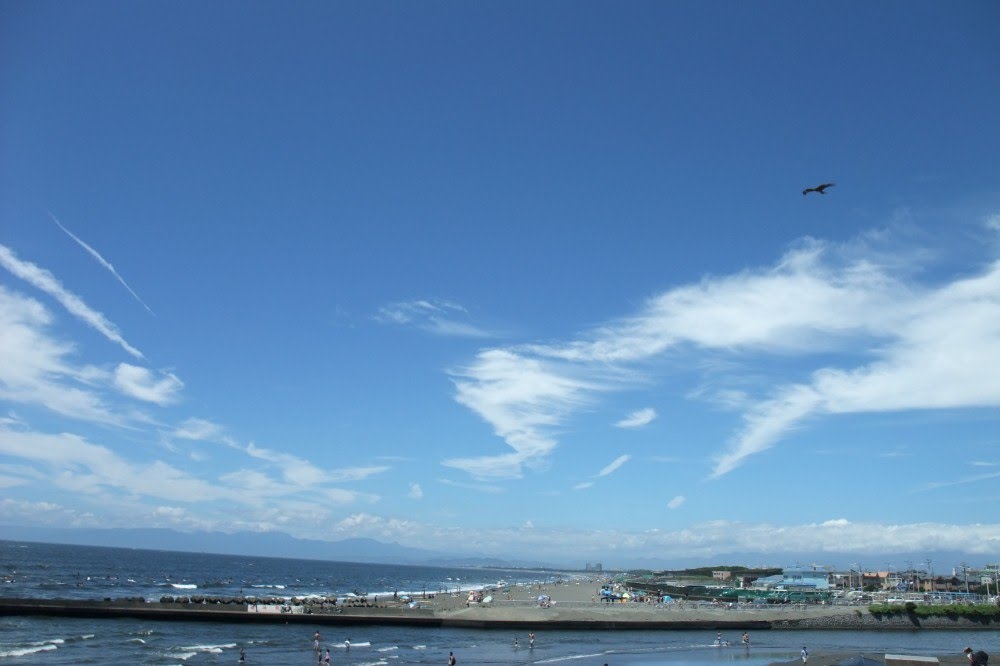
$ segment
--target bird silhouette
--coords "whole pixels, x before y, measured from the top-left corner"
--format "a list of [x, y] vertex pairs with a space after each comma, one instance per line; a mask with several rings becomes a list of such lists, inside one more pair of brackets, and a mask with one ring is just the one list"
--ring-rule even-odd
[[811, 192], [817, 192], [821, 194], [825, 194], [825, 190], [830, 187], [834, 186], [834, 183], [825, 183], [815, 187], [803, 189], [802, 193], [804, 196]]

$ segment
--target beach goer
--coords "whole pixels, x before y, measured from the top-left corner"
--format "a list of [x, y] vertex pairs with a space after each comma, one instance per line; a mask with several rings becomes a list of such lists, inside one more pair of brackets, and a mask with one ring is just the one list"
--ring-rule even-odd
[[529, 638], [529, 648], [533, 648], [535, 640], [535, 636], [534, 632], [529, 632], [528, 636]]
[[801, 656], [802, 663], [805, 664], [808, 662], [808, 652], [806, 646], [803, 646], [803, 647], [800, 654]]
[[239, 663], [245, 663], [246, 660], [245, 649], [241, 647], [239, 655]]
[[329, 665], [331, 661], [331, 657], [329, 648], [327, 648], [325, 654], [323, 662], [328, 665]]
[[518, 649], [518, 647], [519, 647], [517, 638], [515, 636], [513, 644], [514, 649]]
[[988, 662], [988, 655], [984, 650], [975, 651], [970, 647], [966, 647], [964, 652], [971, 666], [987, 666]]
[[448, 666], [455, 666], [456, 662], [456, 659], [452, 652], [449, 652], [448, 662]]
[[749, 634], [745, 631], [742, 635], [741, 640], [744, 646], [749, 646], [750, 641]]
[[313, 635], [313, 649], [318, 652], [320, 649], [320, 642], [322, 637], [318, 631]]
[[350, 648], [350, 639], [348, 638], [344, 641], [345, 649], [349, 650]]

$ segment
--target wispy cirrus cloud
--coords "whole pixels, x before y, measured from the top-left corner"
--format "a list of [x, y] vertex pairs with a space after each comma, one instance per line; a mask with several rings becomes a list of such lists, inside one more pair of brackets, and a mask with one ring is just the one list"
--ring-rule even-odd
[[651, 408], [644, 408], [632, 412], [626, 417], [615, 423], [615, 427], [627, 429], [638, 428], [647, 425], [657, 418], [657, 413], [655, 409]]
[[52, 313], [40, 302], [12, 291], [0, 284], [0, 398], [16, 403], [40, 406], [62, 416], [96, 423], [124, 425], [130, 420], [130, 416], [121, 414], [110, 406], [102, 394], [101, 387], [107, 384], [107, 373], [100, 368], [74, 363], [76, 346], [54, 336], [50, 329], [53, 323]]
[[115, 325], [102, 314], [87, 305], [80, 297], [66, 289], [51, 272], [28, 261], [21, 260], [10, 248], [0, 244], [0, 264], [13, 275], [23, 280], [52, 297], [78, 319], [100, 333], [110, 341], [115, 343], [135, 358], [143, 359], [143, 354], [125, 340]]
[[130, 462], [106, 446], [92, 443], [80, 436], [66, 433], [52, 434], [29, 431], [16, 431], [0, 426], [0, 454], [23, 460], [30, 466], [39, 467], [51, 486], [85, 495], [97, 495], [109, 490], [133, 494], [138, 496], [178, 501], [206, 500], [232, 498], [235, 494], [234, 489], [222, 487], [193, 476], [162, 461], [140, 463]]
[[49, 216], [58, 227], [97, 261], [103, 267], [108, 270], [145, 309], [151, 314], [155, 314], [149, 307], [127, 283], [110, 262], [109, 262], [96, 250], [67, 229], [53, 213], [49, 212]]
[[[359, 466], [325, 470], [311, 462], [300, 457], [260, 446], [252, 442], [243, 445], [222, 426], [210, 420], [198, 418], [189, 418], [180, 423], [168, 435], [173, 437], [193, 441], [216, 442], [243, 453], [252, 458], [269, 463], [279, 471], [284, 482], [303, 488], [325, 486], [324, 492], [336, 493], [339, 489], [331, 489], [326, 484], [362, 481], [384, 473], [392, 468], [386, 465]], [[251, 483], [256, 479], [260, 486], [274, 485], [274, 479], [264, 473], [243, 470], [235, 474], [244, 478], [244, 483]], [[348, 497], [362, 497], [353, 491], [345, 491], [346, 495], [338, 495], [336, 500], [343, 502]]]
[[754, 395], [748, 387], [739, 386], [742, 425], [714, 458], [711, 474], [715, 479], [733, 471], [748, 458], [766, 450], [811, 419], [826, 415], [918, 409], [1000, 407], [1000, 373], [988, 371], [1000, 356], [1000, 260], [935, 283], [925, 283], [905, 260], [908, 252], [924, 260], [929, 254], [911, 250], [894, 255], [871, 245], [886, 242], [887, 233], [840, 245], [805, 238], [772, 265], [728, 275], [707, 277], [697, 283], [678, 286], [651, 297], [635, 314], [563, 341], [483, 350], [470, 365], [455, 373], [456, 400], [482, 416], [513, 451], [504, 454], [444, 461], [479, 477], [517, 478], [527, 460], [539, 468], [557, 447], [556, 429], [583, 406], [594, 403], [599, 393], [627, 386], [629, 373], [643, 373], [667, 353], [698, 359], [700, 355], [738, 355], [742, 362], [778, 355], [814, 364], [805, 381], [771, 378], [772, 390]]
[[176, 426], [171, 433], [172, 436], [183, 439], [197, 441], [225, 441], [235, 445], [235, 441], [231, 440], [226, 431], [221, 425], [205, 419], [191, 417], [185, 420]]
[[599, 471], [597, 477], [605, 477], [615, 472], [631, 459], [631, 455], [625, 454], [620, 456]]
[[466, 483], [444, 478], [438, 478], [437, 482], [443, 485], [464, 489], [486, 494], [500, 494], [504, 492], [504, 488], [498, 485], [480, 482], [474, 483]]
[[334, 469], [327, 473], [326, 477], [328, 481], [338, 483], [364, 480], [382, 474], [391, 469], [389, 466], [368, 466], [366, 467], [357, 467]]
[[512, 350], [494, 349], [481, 352], [471, 365], [453, 372], [453, 378], [456, 388], [456, 400], [471, 409], [492, 425], [496, 434], [505, 440], [514, 452], [499, 455], [448, 459], [443, 465], [463, 470], [477, 478], [507, 479], [520, 477], [524, 466], [536, 468], [546, 465], [546, 458], [557, 445], [550, 432], [571, 413], [589, 400], [588, 394], [598, 390], [598, 385], [575, 375], [572, 368], [562, 368], [544, 359], [526, 357]]
[[178, 395], [183, 387], [183, 382], [172, 373], [162, 373], [158, 376], [148, 369], [126, 363], [119, 363], [114, 372], [114, 385], [125, 394], [137, 399], [163, 406], [175, 403], [178, 399]]
[[467, 337], [476, 338], [491, 337], [490, 333], [468, 322], [468, 311], [460, 305], [447, 301], [421, 299], [392, 303], [381, 307], [376, 317], [380, 322], [413, 327], [437, 335], [448, 337]]

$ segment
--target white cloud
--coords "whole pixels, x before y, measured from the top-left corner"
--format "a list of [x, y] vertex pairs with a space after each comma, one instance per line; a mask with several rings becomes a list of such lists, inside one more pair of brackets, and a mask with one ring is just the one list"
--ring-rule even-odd
[[0, 427], [0, 453], [27, 461], [30, 465], [41, 466], [50, 485], [88, 495], [96, 494], [109, 489], [141, 496], [178, 501], [203, 501], [232, 497], [232, 489], [223, 488], [199, 479], [160, 461], [139, 464], [127, 461], [107, 447], [91, 443], [82, 437], [71, 434], [48, 434], [33, 432], [17, 432]]
[[440, 478], [436, 481], [441, 484], [487, 494], [499, 494], [504, 492], [504, 488], [500, 486], [483, 482], [465, 483], [443, 478]]
[[657, 418], [657, 412], [652, 408], [644, 408], [632, 412], [623, 419], [614, 424], [620, 428], [638, 428], [647, 425]]
[[188, 440], [201, 441], [220, 441], [227, 438], [224, 428], [216, 423], [204, 419], [196, 418], [188, 418], [176, 427], [171, 434], [175, 437]]
[[27, 485], [29, 481], [22, 477], [7, 476], [3, 474], [0, 474], [0, 488], [4, 489]]
[[91, 308], [79, 297], [66, 289], [51, 272], [30, 262], [19, 259], [11, 249], [0, 243], [0, 264], [12, 274], [44, 292], [60, 303], [66, 310], [111, 341], [117, 344], [135, 358], [143, 358], [142, 353], [126, 342], [115, 325], [102, 314]]
[[124, 424], [129, 418], [113, 412], [99, 393], [99, 386], [107, 380], [107, 373], [91, 366], [74, 365], [71, 360], [75, 350], [73, 345], [53, 337], [48, 331], [53, 321], [51, 313], [39, 302], [11, 291], [0, 285], [0, 399], [18, 403], [37, 405], [67, 417], [105, 424]]
[[1000, 479], [1000, 471], [989, 472], [968, 476], [957, 480], [932, 482], [924, 485], [918, 490], [924, 491], [970, 484], [975, 484], [996, 479]]
[[447, 337], [489, 337], [489, 333], [463, 320], [468, 314], [465, 308], [452, 302], [432, 300], [415, 300], [411, 301], [391, 303], [380, 308], [376, 319], [384, 323], [411, 326], [430, 333]]
[[773, 398], [760, 402], [745, 415], [745, 426], [726, 453], [718, 458], [713, 476], [720, 476], [734, 469], [748, 456], [769, 448], [781, 437], [808, 417], [817, 415], [924, 409], [1000, 406], [1000, 374], [991, 370], [1000, 356], [1000, 262], [996, 262], [979, 274], [959, 279], [916, 297], [898, 300], [894, 308], [894, 325], [890, 339], [883, 342], [876, 361], [850, 369], [824, 368], [813, 371], [810, 383], [791, 385], [781, 388]]
[[672, 510], [678, 508], [686, 502], [686, 497], [678, 495], [673, 498], [667, 503], [667, 507]]
[[[1000, 373], [991, 371], [1000, 355], [1000, 262], [936, 285], [917, 284], [912, 268], [869, 247], [871, 242], [888, 242], [881, 235], [838, 246], [806, 238], [772, 266], [704, 280], [668, 290], [648, 300], [636, 315], [607, 324], [569, 341], [482, 350], [472, 364], [455, 374], [456, 400], [483, 417], [514, 451], [499, 455], [455, 459], [444, 462], [479, 477], [518, 478], [527, 464], [540, 469], [557, 446], [556, 428], [599, 393], [630, 385], [664, 354], [723, 357], [730, 355], [751, 363], [775, 355], [814, 364], [805, 382], [769, 377], [770, 394], [754, 395], [750, 386], [722, 387], [714, 396], [741, 396], [728, 404], [743, 411], [743, 424], [724, 449], [716, 454], [711, 476], [721, 478], [817, 416], [863, 412], [1000, 406]], [[840, 364], [819, 364], [836, 352]]]
[[305, 487], [313, 486], [326, 481], [326, 474], [319, 468], [308, 461], [293, 455], [273, 451], [264, 447], [260, 447], [251, 442], [245, 448], [246, 453], [252, 457], [257, 458], [275, 464], [281, 469], [284, 480], [290, 484]]
[[471, 409], [492, 425], [496, 434], [504, 439], [514, 452], [499, 455], [445, 460], [444, 465], [464, 470], [477, 478], [520, 479], [524, 466], [542, 468], [549, 454], [557, 444], [549, 433], [572, 411], [588, 401], [586, 393], [597, 388], [587, 381], [579, 379], [544, 360], [527, 358], [509, 350], [493, 349], [480, 353], [473, 364], [454, 373], [457, 401]]
[[626, 454], [620, 456], [606, 466], [598, 473], [598, 477], [602, 477], [607, 476], [614, 472], [631, 459], [630, 455]]
[[120, 363], [114, 371], [114, 384], [123, 393], [134, 398], [163, 406], [175, 403], [178, 399], [178, 395], [183, 386], [183, 382], [172, 373], [162, 373], [158, 376], [148, 369], [126, 363]]
[[594, 486], [594, 481], [587, 481], [578, 483], [573, 486], [573, 490], [584, 490], [590, 488]]
[[[357, 513], [344, 518], [334, 525], [334, 531], [353, 536], [365, 535], [374, 538], [390, 539], [396, 541], [403, 535], [412, 536], [417, 534], [426, 535], [427, 531], [424, 526], [416, 522], [403, 519], [390, 518], [364, 513]], [[417, 547], [425, 547], [425, 542], [420, 541], [423, 545]]]
[[410, 483], [409, 490], [407, 497], [414, 500], [420, 500], [424, 498], [424, 493], [420, 485], [416, 483]]
[[1000, 212], [996, 212], [998, 213], [993, 213], [987, 216], [984, 221], [984, 225], [988, 230], [996, 232], [1000, 232]]
[[995, 557], [1000, 539], [1000, 524], [953, 524], [931, 523], [890, 524], [873, 522], [855, 523], [840, 518], [814, 523], [785, 525], [715, 521], [692, 525], [679, 530], [651, 530], [636, 532], [596, 528], [558, 529], [518, 526], [503, 528], [480, 527], [474, 530], [427, 525], [365, 513], [357, 513], [342, 519], [331, 530], [339, 535], [381, 538], [423, 548], [428, 540], [453, 543], [460, 552], [488, 552], [502, 554], [530, 552], [539, 558], [555, 561], [599, 560], [612, 567], [616, 559], [649, 557], [658, 560], [715, 560], [732, 554], [759, 555], [762, 560], [780, 563], [786, 556], [805, 553], [828, 552], [833, 557], [849, 552], [854, 557], [892, 553], [932, 552], [940, 550], [952, 550], [985, 557]]
[[381, 474], [390, 469], [388, 466], [370, 466], [366, 467], [357, 467], [336, 469], [329, 472], [326, 479], [328, 481], [337, 483], [364, 480], [373, 476]]

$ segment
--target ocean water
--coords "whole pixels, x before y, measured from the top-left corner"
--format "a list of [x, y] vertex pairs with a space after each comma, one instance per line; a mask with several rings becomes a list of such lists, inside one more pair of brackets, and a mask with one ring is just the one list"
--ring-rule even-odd
[[[328, 647], [337, 666], [399, 666], [418, 664], [446, 665], [449, 651], [463, 664], [586, 666], [618, 665], [639, 666], [757, 666], [795, 659], [804, 644], [816, 657], [809, 662], [821, 666], [820, 654], [835, 652], [857, 653], [958, 654], [966, 644], [996, 652], [997, 632], [903, 631], [895, 632], [753, 631], [750, 646], [714, 647], [715, 631], [538, 631], [534, 648], [527, 648], [527, 631], [358, 626], [349, 628], [299, 624], [256, 624], [24, 617], [0, 617], [0, 664], [140, 664], [163, 665], [237, 664], [241, 647], [246, 651], [248, 664], [301, 665], [318, 663], [311, 642], [315, 631], [322, 633], [322, 655]], [[549, 574], [521, 571], [394, 566], [0, 542], [0, 596], [96, 599], [140, 596], [156, 600], [165, 594], [197, 593], [224, 596], [255, 591], [269, 596], [344, 595], [355, 591], [367, 593], [417, 592], [509, 582], [539, 582], [553, 577]], [[733, 631], [727, 639], [738, 644], [739, 634]]]
[[520, 570], [382, 565], [324, 561], [61, 545], [0, 541], [0, 595], [7, 597], [28, 597], [82, 599], [138, 597], [157, 602], [163, 596], [201, 595], [222, 597], [245, 595], [286, 597], [367, 595], [419, 594], [494, 585], [499, 582], [524, 583], [549, 580], [556, 577], [551, 573]]

